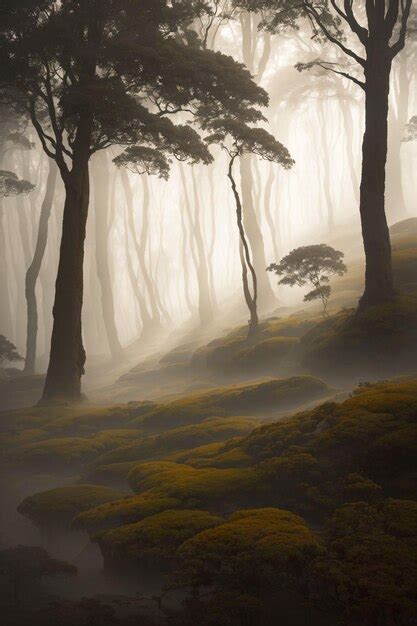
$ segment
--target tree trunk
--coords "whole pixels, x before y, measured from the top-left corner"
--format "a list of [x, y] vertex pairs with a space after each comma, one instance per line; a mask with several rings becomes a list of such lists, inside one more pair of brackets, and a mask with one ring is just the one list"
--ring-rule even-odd
[[[133, 196], [129, 178], [127, 173], [122, 167], [120, 170], [121, 178], [125, 194], [127, 207], [127, 215], [129, 228], [134, 245], [139, 264], [141, 266], [140, 261], [142, 254], [137, 238], [134, 221]], [[130, 272], [131, 279], [134, 293], [138, 303], [142, 324], [142, 333], [145, 335], [151, 332], [153, 324], [151, 317], [148, 310], [145, 297], [139, 288], [137, 277], [134, 278]], [[136, 284], [136, 286], [133, 281], [133, 277]]]
[[[258, 288], [257, 277], [251, 258], [249, 246], [246, 237], [242, 216], [242, 205], [235, 181], [233, 175], [233, 168], [234, 156], [229, 163], [228, 177], [230, 181], [235, 201], [237, 223], [240, 239], [240, 256], [242, 268], [242, 277], [243, 289], [246, 303], [250, 313], [248, 337], [255, 335], [257, 331], [259, 322], [257, 307]], [[250, 291], [247, 277], [249, 269], [252, 279], [252, 294]]]
[[8, 274], [8, 267], [6, 253], [6, 239], [3, 218], [3, 198], [0, 196], [0, 333], [10, 339], [13, 331], [12, 324], [12, 320], [10, 306], [10, 300]]
[[263, 238], [255, 210], [252, 193], [253, 187], [253, 181], [250, 155], [245, 155], [240, 158], [241, 187], [244, 225], [252, 254], [253, 262], [253, 266], [258, 278], [258, 283], [260, 306], [267, 308], [275, 301], [275, 296], [272, 289], [266, 270], [267, 265]]
[[365, 129], [362, 150], [362, 172], [360, 190], [360, 213], [366, 261], [365, 282], [365, 290], [360, 302], [361, 309], [392, 299], [394, 294], [392, 270], [390, 237], [385, 212], [385, 169], [387, 153], [387, 131], [390, 61], [386, 58], [386, 49], [381, 50], [368, 50], [367, 64], [365, 70]]
[[108, 226], [109, 218], [109, 172], [107, 156], [104, 150], [101, 154], [97, 154], [93, 171], [94, 193], [95, 223], [95, 255], [97, 270], [97, 274], [101, 291], [101, 301], [104, 325], [109, 346], [113, 361], [120, 361], [123, 356], [123, 350], [119, 339], [115, 321], [115, 313], [110, 271], [109, 264]]
[[26, 347], [25, 364], [24, 371], [28, 374], [33, 374], [35, 370], [36, 352], [38, 325], [38, 313], [36, 293], [36, 286], [47, 243], [48, 231], [48, 224], [54, 197], [58, 170], [55, 162], [49, 159], [49, 168], [46, 185], [45, 195], [42, 204], [39, 221], [35, 250], [32, 261], [27, 271], [25, 281], [25, 292], [27, 307], [27, 324]]
[[271, 163], [269, 166], [269, 170], [267, 182], [265, 187], [264, 198], [264, 209], [266, 221], [270, 232], [273, 254], [273, 258], [275, 262], [279, 262], [279, 252], [277, 240], [276, 229], [272, 213], [271, 206], [271, 201], [273, 184], [275, 179], [275, 174], [274, 165]]
[[350, 102], [342, 97], [340, 103], [342, 114], [343, 122], [346, 138], [346, 146], [348, 166], [355, 199], [358, 204], [359, 202], [359, 183], [355, 163], [354, 136], [354, 128], [351, 109]]
[[86, 357], [82, 339], [82, 323], [81, 318], [83, 298], [83, 273], [84, 245], [89, 202], [89, 163], [92, 126], [92, 116], [88, 112], [80, 120], [74, 147], [72, 171], [65, 175], [65, 200], [59, 262], [55, 290], [50, 358], [42, 400], [44, 402], [57, 399], [78, 400], [81, 395], [81, 378], [83, 374]]

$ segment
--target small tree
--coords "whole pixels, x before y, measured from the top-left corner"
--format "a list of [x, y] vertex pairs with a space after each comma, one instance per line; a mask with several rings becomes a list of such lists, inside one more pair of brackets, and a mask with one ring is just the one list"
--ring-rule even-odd
[[[253, 110], [247, 113], [248, 120], [229, 118], [217, 119], [206, 125], [213, 133], [205, 140], [209, 143], [218, 143], [229, 155], [228, 175], [235, 200], [237, 223], [240, 239], [240, 255], [242, 270], [242, 278], [245, 300], [250, 313], [249, 328], [249, 336], [255, 334], [258, 326], [257, 299], [258, 292], [257, 287], [257, 276], [254, 268], [242, 218], [242, 205], [233, 172], [233, 166], [236, 158], [246, 154], [254, 154], [267, 161], [278, 163], [286, 169], [290, 168], [294, 163], [287, 149], [263, 128], [252, 128], [245, 122], [255, 122], [262, 118], [258, 111]], [[248, 278], [248, 271], [250, 272], [252, 285], [250, 290]]]
[[327, 306], [329, 297], [331, 293], [331, 288], [329, 284], [330, 276], [335, 275], [341, 276], [347, 271], [347, 267], [343, 262], [344, 253], [324, 244], [303, 246], [293, 250], [281, 260], [278, 264], [272, 263], [267, 269], [267, 271], [272, 271], [279, 276], [284, 276], [279, 280], [279, 284], [292, 286], [297, 285], [299, 286], [310, 285], [314, 288], [304, 296], [304, 301], [311, 301], [317, 299], [321, 299], [323, 306], [323, 313], [327, 317]]
[[23, 359], [16, 350], [16, 346], [11, 342], [3, 335], [0, 335], [0, 368], [4, 362], [22, 361]]

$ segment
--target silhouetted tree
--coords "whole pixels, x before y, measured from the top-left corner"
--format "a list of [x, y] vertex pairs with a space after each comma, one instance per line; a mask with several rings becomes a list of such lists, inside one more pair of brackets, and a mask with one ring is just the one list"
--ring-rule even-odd
[[50, 359], [43, 396], [43, 401], [61, 397], [76, 399], [80, 397], [85, 358], [81, 329], [84, 243], [89, 201], [89, 162], [92, 154], [113, 144], [155, 147], [184, 160], [210, 162], [210, 154], [196, 131], [189, 125], [174, 124], [168, 116], [185, 111], [199, 119], [218, 116], [224, 111], [236, 114], [254, 104], [267, 104], [267, 94], [254, 84], [248, 72], [229, 57], [201, 48], [191, 23], [206, 9], [204, 3], [191, 0], [172, 2], [165, 0], [65, 0], [61, 2], [24, 0], [20, 2], [5, 0], [2, 4], [0, 59], [1, 72], [0, 83], [17, 89], [28, 111], [45, 153], [56, 161], [65, 187], [64, 217], [54, 307]]
[[304, 296], [304, 301], [311, 301], [317, 299], [321, 299], [323, 306], [323, 312], [326, 317], [327, 313], [327, 306], [329, 297], [331, 292], [331, 288], [329, 284], [330, 276], [335, 275], [342, 276], [347, 270], [346, 266], [343, 262], [344, 253], [324, 244], [305, 246], [294, 249], [277, 264], [273, 262], [267, 269], [267, 271], [272, 271], [279, 276], [284, 276], [279, 280], [279, 284], [292, 286], [296, 285], [300, 287], [309, 284], [314, 288]]
[[[315, 35], [327, 39], [358, 65], [364, 76], [363, 80], [353, 75], [342, 66], [327, 64], [325, 68], [352, 81], [365, 92], [365, 128], [362, 147], [362, 170], [360, 190], [360, 212], [366, 261], [365, 288], [359, 307], [364, 308], [392, 299], [394, 295], [390, 240], [385, 211], [385, 171], [387, 152], [387, 127], [389, 86], [392, 61], [405, 45], [407, 26], [412, 0], [379, 0], [364, 3], [364, 15], [357, 17], [359, 7], [354, 7], [353, 0], [321, 0], [316, 3], [309, 0], [235, 0], [235, 4], [251, 10], [267, 12], [262, 25], [269, 31], [275, 32], [286, 27], [294, 28], [302, 21], [309, 20]], [[365, 51], [364, 56], [349, 46], [346, 40], [345, 29]]]
[[[253, 128], [238, 119], [223, 118], [212, 122], [207, 126], [213, 133], [206, 139], [210, 143], [219, 143], [229, 156], [228, 175], [235, 200], [237, 223], [240, 240], [240, 253], [242, 269], [242, 278], [245, 300], [250, 313], [249, 328], [249, 337], [257, 332], [258, 318], [257, 304], [258, 292], [257, 275], [252, 260], [243, 222], [242, 204], [237, 187], [233, 172], [233, 166], [236, 159], [246, 154], [256, 155], [267, 161], [278, 163], [288, 170], [294, 162], [291, 158], [287, 149], [265, 130], [261, 128]], [[249, 287], [248, 270], [251, 276], [251, 288]], [[256, 117], [251, 120], [249, 116], [248, 121], [256, 121]]]

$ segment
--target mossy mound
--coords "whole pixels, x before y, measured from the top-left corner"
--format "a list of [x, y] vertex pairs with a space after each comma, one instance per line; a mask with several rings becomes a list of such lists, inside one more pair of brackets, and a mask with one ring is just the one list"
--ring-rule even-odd
[[297, 338], [301, 336], [317, 323], [318, 317], [305, 315], [295, 315], [284, 318], [270, 318], [260, 323], [256, 336], [248, 340], [248, 331], [247, 326], [235, 328], [227, 334], [212, 341], [205, 346], [196, 350], [192, 358], [192, 365], [197, 368], [207, 369], [215, 373], [227, 373], [232, 374], [238, 372], [243, 368], [253, 371], [266, 371], [271, 373], [275, 371], [283, 358], [297, 342]]
[[207, 468], [198, 469], [189, 466], [165, 461], [138, 464], [129, 474], [129, 482], [133, 490], [138, 493], [149, 492], [156, 495], [173, 497], [179, 500], [185, 508], [207, 508], [218, 511], [232, 511], [250, 499], [257, 500], [257, 488], [259, 488], [259, 478], [254, 468], [229, 469]]
[[124, 462], [137, 461], [161, 458], [173, 452], [192, 448], [209, 443], [220, 442], [233, 437], [247, 434], [259, 424], [259, 420], [242, 417], [232, 417], [228, 418], [207, 418], [203, 422], [173, 429], [159, 435], [152, 435], [142, 439], [130, 445], [125, 445], [98, 457], [93, 463], [97, 466]]
[[172, 497], [159, 496], [151, 493], [144, 493], [109, 502], [84, 511], [76, 516], [73, 520], [72, 527], [86, 530], [91, 534], [95, 533], [99, 531], [124, 525], [139, 521], [145, 518], [156, 514], [168, 509], [174, 509], [181, 506], [181, 501]]
[[208, 586], [214, 585], [216, 589], [236, 589], [256, 595], [286, 582], [293, 583], [299, 576], [301, 571], [319, 555], [323, 550], [317, 537], [309, 528], [303, 519], [287, 511], [274, 508], [235, 511], [229, 520], [197, 535], [185, 542], [179, 550], [181, 566], [178, 578], [185, 584]]
[[149, 430], [164, 430], [188, 424], [200, 423], [210, 416], [268, 414], [296, 407], [329, 394], [331, 390], [326, 383], [319, 379], [311, 376], [294, 376], [289, 378], [273, 379], [256, 383], [231, 385], [203, 393], [193, 394], [160, 406], [133, 423]]
[[160, 571], [168, 568], [174, 559], [178, 547], [191, 537], [222, 522], [222, 518], [201, 510], [167, 510], [161, 513], [146, 518], [133, 524], [129, 524], [105, 533], [101, 533], [97, 539], [106, 561], [117, 561], [122, 560], [134, 561], [143, 567], [152, 570], [156, 568]]
[[323, 559], [318, 560], [312, 573], [312, 581], [319, 594], [318, 601], [330, 603], [343, 614], [344, 623], [388, 624], [399, 625], [412, 624], [417, 613], [417, 501], [387, 500], [375, 505], [359, 502], [346, 505], [337, 510], [328, 522], [325, 537], [328, 551]]
[[97, 485], [70, 485], [72, 486], [61, 487], [35, 494], [24, 499], [18, 507], [19, 513], [33, 521], [36, 525], [46, 527], [57, 526], [68, 527], [73, 517], [79, 513], [101, 504], [115, 500], [119, 500], [123, 497], [122, 493], [108, 487]]
[[54, 470], [73, 469], [80, 466], [106, 450], [106, 447], [104, 443], [94, 438], [90, 439], [78, 437], [67, 437], [63, 438], [54, 438], [38, 441], [25, 445], [19, 447], [9, 455], [14, 465], [24, 467], [30, 467], [45, 471], [50, 470]]
[[364, 312], [345, 311], [333, 316], [315, 327], [305, 334], [300, 343], [299, 359], [302, 365], [315, 372], [333, 377], [354, 376], [391, 376], [409, 371], [414, 371], [417, 365], [417, 296], [402, 296], [389, 303], [372, 307]]

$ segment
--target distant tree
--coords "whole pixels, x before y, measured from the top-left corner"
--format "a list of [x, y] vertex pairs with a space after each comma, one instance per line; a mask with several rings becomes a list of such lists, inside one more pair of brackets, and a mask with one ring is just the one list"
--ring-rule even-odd
[[405, 129], [406, 133], [404, 139], [404, 141], [410, 141], [417, 140], [417, 115], [416, 115], [412, 117], [411, 117]]
[[[365, 308], [392, 299], [394, 295], [390, 239], [385, 210], [385, 177], [388, 131], [388, 111], [391, 67], [394, 59], [405, 45], [412, 0], [379, 0], [356, 3], [351, 0], [320, 0], [316, 3], [311, 0], [233, 0], [234, 4], [246, 9], [261, 12], [263, 27], [270, 32], [279, 32], [284, 28], [298, 29], [301, 25], [311, 24], [313, 36], [327, 40], [341, 50], [349, 63], [338, 65], [320, 62], [322, 67], [349, 80], [362, 89], [365, 95], [365, 127], [362, 146], [362, 168], [360, 190], [360, 212], [366, 264], [364, 293], [360, 301], [360, 307]], [[364, 76], [355, 76], [355, 68]], [[348, 67], [353, 63], [353, 71]]]
[[0, 366], [2, 366], [4, 362], [22, 361], [23, 359], [17, 351], [16, 346], [5, 337], [4, 335], [0, 335]]
[[284, 276], [279, 280], [279, 284], [292, 286], [296, 285], [300, 287], [309, 284], [314, 288], [304, 296], [304, 301], [311, 301], [317, 299], [321, 299], [323, 306], [323, 312], [326, 317], [327, 313], [327, 306], [329, 297], [331, 293], [331, 288], [329, 284], [330, 276], [335, 275], [341, 276], [347, 271], [347, 267], [343, 262], [344, 253], [324, 244], [305, 246], [294, 249], [277, 264], [273, 262], [267, 269], [267, 271], [272, 271], [279, 276]]
[[[294, 162], [287, 149], [263, 128], [251, 128], [246, 122], [254, 122], [259, 120], [261, 116], [256, 111], [252, 113], [248, 112], [245, 119], [225, 118], [212, 121], [205, 126], [213, 133], [206, 138], [207, 143], [218, 143], [227, 153], [229, 157], [228, 174], [235, 201], [237, 222], [240, 240], [240, 254], [242, 270], [242, 278], [245, 300], [250, 313], [249, 328], [249, 336], [256, 333], [258, 325], [258, 315], [257, 308], [258, 286], [257, 276], [253, 264], [243, 222], [242, 211], [242, 204], [233, 173], [233, 167], [235, 160], [245, 154], [255, 155], [267, 161], [278, 163], [286, 169], [291, 168]], [[251, 276], [251, 288], [249, 287], [248, 270]]]
[[20, 545], [5, 549], [0, 552], [0, 571], [6, 581], [12, 585], [12, 590], [15, 606], [21, 602], [22, 594], [27, 592], [28, 588], [36, 582], [47, 576], [54, 576], [63, 575], [74, 576], [77, 572], [77, 568], [69, 563], [51, 558], [44, 548]]
[[3, 0], [0, 27], [0, 84], [17, 90], [47, 155], [56, 161], [65, 187], [64, 217], [54, 307], [50, 359], [43, 396], [44, 401], [56, 398], [79, 399], [81, 392], [81, 377], [84, 372], [85, 354], [82, 339], [83, 264], [85, 234], [89, 203], [89, 164], [92, 154], [111, 145], [149, 147], [194, 163], [212, 161], [205, 144], [190, 124], [176, 124], [169, 117], [180, 113], [198, 121], [202, 117], [220, 117], [224, 112], [237, 115], [254, 105], [267, 105], [267, 93], [252, 81], [249, 72], [231, 58], [203, 48], [192, 26], [208, 5], [198, 0], [104, 0], [24, 1]]

